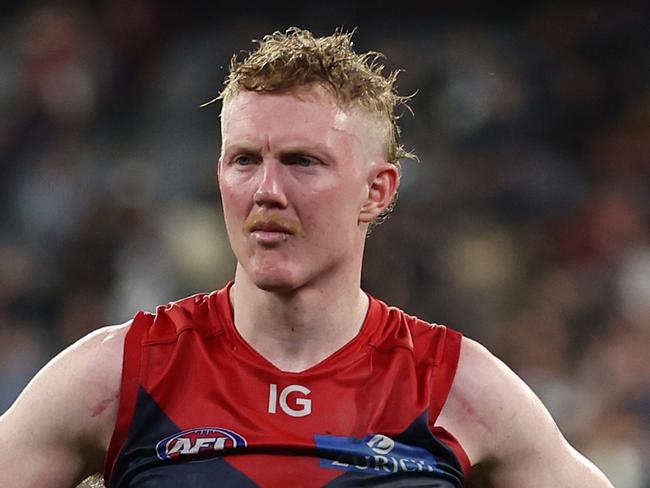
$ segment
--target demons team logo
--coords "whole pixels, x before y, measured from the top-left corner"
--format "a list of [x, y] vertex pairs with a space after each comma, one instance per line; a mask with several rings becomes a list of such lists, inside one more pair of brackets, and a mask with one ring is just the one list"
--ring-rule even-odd
[[247, 447], [247, 441], [240, 435], [232, 431], [226, 429], [215, 427], [205, 427], [203, 428], [191, 429], [168, 436], [157, 443], [156, 448], [157, 457], [162, 460], [173, 459], [178, 459], [185, 456], [200, 457], [210, 457], [211, 454], [219, 453], [222, 451]]

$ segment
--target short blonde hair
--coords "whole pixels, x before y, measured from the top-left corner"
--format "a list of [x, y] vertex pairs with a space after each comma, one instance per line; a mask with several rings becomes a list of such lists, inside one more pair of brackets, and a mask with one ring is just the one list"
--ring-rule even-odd
[[400, 159], [418, 159], [414, 153], [406, 151], [400, 143], [400, 132], [396, 110], [399, 105], [411, 112], [408, 102], [411, 97], [401, 96], [396, 92], [395, 81], [401, 70], [392, 71], [387, 77], [382, 74], [383, 66], [377, 61], [384, 56], [376, 51], [358, 54], [353, 50], [352, 34], [338, 31], [329, 36], [316, 38], [309, 30], [292, 27], [284, 33], [276, 31], [257, 42], [259, 47], [240, 61], [235, 54], [230, 61], [230, 71], [225, 81], [225, 87], [218, 98], [227, 101], [243, 90], [258, 92], [278, 92], [289, 91], [314, 84], [319, 84], [330, 91], [342, 108], [360, 106], [387, 124], [386, 156], [388, 161], [399, 167]]

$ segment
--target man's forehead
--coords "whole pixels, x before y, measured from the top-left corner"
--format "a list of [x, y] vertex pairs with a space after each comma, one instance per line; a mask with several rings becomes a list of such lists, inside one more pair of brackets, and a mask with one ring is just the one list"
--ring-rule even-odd
[[224, 101], [221, 116], [226, 118], [238, 115], [240, 111], [249, 108], [257, 108], [264, 106], [282, 105], [284, 109], [304, 110], [306, 106], [317, 108], [326, 113], [334, 114], [343, 111], [343, 110], [337, 103], [335, 98], [323, 88], [316, 86], [314, 87], [302, 87], [289, 91], [267, 92], [258, 92], [243, 90], [238, 92]]
[[[342, 132], [361, 139], [365, 145], [378, 141], [380, 146], [385, 146], [387, 130], [386, 125], [374, 114], [369, 113], [365, 108], [355, 106], [342, 107], [328, 90], [318, 85], [313, 85], [288, 91], [267, 93], [254, 92], [242, 90], [223, 102], [221, 118], [223, 136], [235, 129], [245, 129], [250, 123], [259, 121], [263, 117], [279, 118], [284, 130], [291, 123], [300, 122], [305, 125], [320, 126], [324, 130]], [[291, 129], [301, 129], [300, 125]]]

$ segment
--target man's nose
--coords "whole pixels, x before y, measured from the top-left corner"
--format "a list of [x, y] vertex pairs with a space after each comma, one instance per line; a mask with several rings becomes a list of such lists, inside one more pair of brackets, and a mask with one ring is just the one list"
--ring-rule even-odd
[[254, 195], [254, 201], [256, 205], [264, 207], [276, 207], [283, 208], [287, 206], [287, 201], [283, 181], [283, 167], [281, 163], [277, 161], [269, 160], [271, 161], [263, 161], [261, 167], [261, 180]]

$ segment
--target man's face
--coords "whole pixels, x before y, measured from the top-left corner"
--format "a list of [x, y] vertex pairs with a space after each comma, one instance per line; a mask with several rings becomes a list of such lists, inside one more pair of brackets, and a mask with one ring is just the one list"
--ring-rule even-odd
[[340, 110], [332, 96], [321, 87], [313, 87], [293, 93], [266, 94], [244, 91], [225, 103], [222, 114], [222, 151], [219, 163], [219, 181], [227, 230], [238, 263], [257, 286], [268, 291], [284, 291], [293, 290], [327, 277], [352, 273], [360, 267], [367, 226], [380, 210], [368, 203], [379, 174], [387, 171], [397, 180], [395, 167], [385, 162], [381, 124], [362, 110]]

